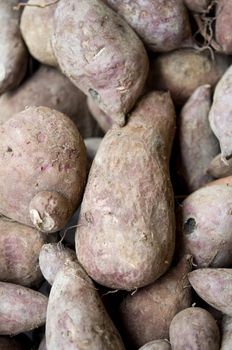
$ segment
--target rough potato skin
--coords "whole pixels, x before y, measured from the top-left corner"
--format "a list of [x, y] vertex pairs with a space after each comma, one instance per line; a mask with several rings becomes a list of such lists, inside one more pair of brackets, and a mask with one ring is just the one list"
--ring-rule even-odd
[[90, 97], [87, 98], [87, 103], [89, 110], [91, 114], [98, 123], [103, 131], [106, 132], [112, 127], [113, 123], [113, 122], [112, 118], [105, 113], [100, 109], [95, 101]]
[[106, 3], [118, 13], [137, 33], [150, 50], [157, 52], [170, 51], [179, 48], [183, 45], [184, 40], [191, 37], [191, 29], [189, 21], [188, 13], [182, 1], [170, 0], [158, 0], [154, 1], [146, 0], [106, 0]]
[[224, 315], [222, 319], [221, 332], [222, 335], [221, 344], [220, 350], [227, 350], [232, 349], [232, 317], [225, 315]]
[[105, 310], [101, 300], [93, 283], [77, 262], [66, 262], [63, 268], [59, 270], [52, 287], [50, 294], [47, 313], [46, 328], [46, 342], [48, 350], [62, 350], [66, 349], [73, 350], [85, 349], [92, 350], [125, 350], [119, 334]]
[[46, 317], [47, 302], [48, 298], [42, 294], [31, 289], [25, 287], [10, 283], [0, 282], [0, 293], [1, 297], [0, 302], [0, 335], [14, 335], [32, 330], [41, 326], [45, 323]]
[[223, 158], [221, 154], [219, 154], [211, 161], [209, 166], [207, 170], [208, 173], [215, 178], [221, 178], [226, 177], [232, 175], [232, 159], [226, 160]]
[[216, 17], [215, 34], [216, 40], [221, 47], [223, 52], [226, 54], [231, 55], [232, 53], [232, 39], [231, 26], [232, 6], [232, 2], [227, 0], [218, 0], [217, 2]]
[[232, 157], [232, 66], [230, 66], [218, 83], [215, 90], [213, 99], [213, 103], [210, 111], [209, 118], [211, 127], [214, 133], [218, 139], [220, 144], [222, 157], [228, 159]]
[[23, 350], [25, 349], [16, 339], [4, 336], [0, 336], [0, 349], [3, 350]]
[[222, 312], [227, 315], [232, 316], [232, 304], [231, 306], [232, 290], [231, 286], [232, 284], [232, 269], [224, 268], [205, 268], [203, 269], [198, 269], [188, 274], [189, 281], [196, 292], [204, 301], [218, 310]]
[[210, 313], [203, 309], [198, 307], [191, 307], [183, 310], [175, 316], [171, 323], [170, 328], [170, 341], [172, 350], [185, 350], [189, 349], [194, 350], [219, 350], [220, 346], [220, 336], [218, 327], [215, 320], [213, 318]]
[[[12, 117], [0, 127], [0, 183], [4, 183], [0, 190], [0, 212], [4, 215], [24, 224], [32, 226], [31, 217], [38, 228], [43, 231], [50, 232], [59, 231], [65, 224], [63, 219], [67, 218], [67, 210], [69, 213], [69, 218], [73, 214], [80, 202], [86, 179], [86, 152], [84, 143], [77, 129], [71, 120], [63, 114], [57, 111], [44, 107], [30, 107]], [[57, 216], [55, 211], [52, 217], [50, 208], [54, 208], [61, 202], [62, 208], [57, 207], [58, 212], [63, 214], [58, 221], [62, 222], [62, 227], [57, 227]], [[50, 226], [45, 230], [48, 219], [54, 220], [54, 226]], [[41, 203], [35, 200], [41, 196]], [[51, 195], [47, 196], [48, 191]]]
[[1, 51], [0, 60], [0, 94], [18, 85], [21, 81], [25, 74], [27, 65], [27, 56], [28, 56], [26, 48], [21, 37], [19, 26], [20, 12], [13, 9], [19, 2], [16, 0], [0, 0], [0, 25], [1, 29], [0, 34], [0, 53]]
[[171, 350], [171, 347], [168, 341], [166, 340], [154, 340], [156, 341], [152, 341], [146, 344], [141, 348], [138, 350]]
[[[57, 3], [52, 4], [51, 0], [30, 0], [26, 3], [30, 6], [25, 6], [21, 18], [20, 27], [23, 38], [32, 56], [42, 63], [53, 66], [57, 66], [58, 64], [52, 49], [51, 40], [52, 33], [53, 27], [53, 20], [56, 7]], [[47, 7], [38, 7], [44, 5]]]
[[102, 132], [95, 121], [91, 116], [88, 110], [86, 99], [86, 96], [70, 82], [70, 80], [57, 70], [51, 67], [41, 66], [32, 76], [16, 89], [0, 96], [0, 108], [1, 112], [0, 117], [0, 123], [4, 122], [27, 107], [32, 105], [37, 107], [42, 106], [57, 110], [65, 114], [71, 118], [78, 128], [78, 129], [83, 137], [102, 136]]
[[1, 248], [0, 253], [0, 281], [10, 282], [28, 287], [37, 286], [42, 282], [42, 275], [39, 266], [38, 260], [41, 247], [49, 240], [48, 236], [28, 226], [22, 225], [16, 222], [13, 222], [0, 218], [0, 244]]
[[180, 114], [179, 121], [179, 132], [178, 136], [179, 140], [179, 151], [180, 163], [179, 172], [186, 184], [186, 188], [190, 193], [198, 189], [214, 178], [206, 173], [211, 160], [220, 152], [218, 142], [210, 127], [208, 117], [211, 105], [211, 93], [209, 85], [204, 85], [197, 88], [185, 104]]
[[76, 250], [78, 259], [90, 276], [99, 283], [111, 288], [129, 290], [139, 288], [153, 282], [168, 270], [171, 263], [175, 239], [175, 222], [173, 212], [173, 194], [169, 176], [168, 164], [175, 130], [175, 113], [169, 93], [152, 92], [142, 99], [129, 117], [127, 125], [123, 128], [115, 126], [106, 134], [101, 143], [92, 165], [84, 195], [76, 235]]
[[225, 71], [229, 64], [228, 58], [218, 54], [215, 54], [213, 61], [208, 51], [200, 52], [193, 49], [181, 49], [168, 53], [162, 54], [153, 60], [149, 76], [149, 85], [154, 89], [169, 90], [173, 99], [176, 104], [183, 105], [195, 90], [198, 87], [202, 85], [208, 84], [214, 87]]
[[61, 69], [70, 79], [79, 88], [87, 95], [92, 97], [102, 110], [113, 118], [115, 122], [122, 126], [125, 124], [125, 115], [134, 105], [142, 90], [146, 80], [149, 64], [147, 54], [141, 41], [125, 21], [100, 0], [79, 0], [77, 4], [75, 0], [60, 0], [55, 13], [54, 26], [54, 33], [52, 42], [55, 54]]
[[138, 348], [150, 341], [168, 338], [170, 324], [174, 316], [181, 310], [191, 306], [191, 288], [186, 288], [188, 285], [187, 273], [192, 269], [191, 260], [191, 256], [187, 254], [179, 263], [176, 267], [174, 267], [166, 274], [152, 284], [144, 288], [138, 290], [135, 294], [131, 295], [129, 294], [123, 301], [120, 307], [120, 320], [122, 323], [126, 335], [134, 348]]
[[208, 7], [210, 4], [212, 0], [184, 0], [184, 2], [188, 9], [194, 12], [198, 12], [200, 13], [206, 11], [207, 11]]
[[39, 258], [39, 265], [45, 279], [52, 285], [56, 276], [58, 272], [63, 266], [66, 260], [72, 260], [70, 261], [76, 260], [76, 256], [75, 251], [65, 247], [60, 243], [56, 244], [57, 243], [53, 243], [49, 244], [44, 244], [40, 251]]
[[229, 267], [232, 263], [231, 248], [232, 250], [232, 218], [231, 214], [232, 202], [232, 186], [228, 186], [224, 184], [215, 185], [204, 187], [193, 193], [184, 200], [178, 211], [177, 221], [178, 233], [177, 243], [178, 251], [182, 254], [188, 253], [192, 255], [195, 264], [199, 267]]

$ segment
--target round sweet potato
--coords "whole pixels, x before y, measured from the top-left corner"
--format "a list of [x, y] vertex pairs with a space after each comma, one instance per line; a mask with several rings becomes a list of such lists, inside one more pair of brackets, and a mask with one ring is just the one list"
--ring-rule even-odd
[[141, 348], [138, 350], [171, 350], [171, 347], [168, 341], [166, 340], [154, 340], [156, 341], [152, 341], [146, 344]]
[[59, 0], [55, 14], [54, 23], [53, 48], [61, 70], [69, 77], [71, 81], [87, 95], [94, 99], [98, 106], [117, 123], [122, 126], [125, 124], [125, 114], [131, 110], [142, 90], [146, 80], [149, 64], [147, 54], [141, 41], [126, 22], [100, 0], [79, 0], [77, 4], [75, 0]]
[[46, 232], [54, 232], [59, 230], [63, 227], [79, 205], [86, 180], [86, 152], [84, 143], [76, 127], [68, 117], [57, 111], [44, 107], [31, 107], [17, 114], [4, 123], [0, 129], [0, 183], [4, 184], [0, 190], [0, 213], [28, 226], [34, 225], [37, 229]]

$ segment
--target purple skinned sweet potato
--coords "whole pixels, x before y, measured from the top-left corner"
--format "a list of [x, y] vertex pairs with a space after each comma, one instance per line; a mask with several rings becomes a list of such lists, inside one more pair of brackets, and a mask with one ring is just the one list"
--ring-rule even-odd
[[170, 343], [166, 340], [154, 340], [156, 341], [152, 341], [146, 344], [138, 350], [171, 350], [171, 348]]
[[186, 350], [188, 349], [195, 350], [203, 349], [202, 350], [220, 350], [220, 335], [218, 327], [216, 322], [209, 312], [201, 308], [197, 307], [191, 307], [183, 310], [174, 317], [171, 323], [169, 332], [170, 336], [171, 350]]
[[232, 317], [225, 315], [224, 315], [222, 319], [221, 328], [222, 339], [221, 340], [221, 346], [220, 350], [228, 350], [232, 349]]
[[221, 154], [219, 154], [211, 161], [207, 170], [208, 173], [215, 178], [222, 178], [227, 177], [232, 175], [232, 159], [227, 160], [223, 158]]
[[191, 256], [187, 255], [181, 260], [177, 266], [173, 268], [163, 276], [152, 284], [137, 291], [131, 295], [126, 296], [120, 307], [120, 321], [122, 324], [125, 333], [134, 348], [137, 348], [145, 344], [150, 341], [168, 338], [170, 324], [174, 316], [181, 310], [191, 306], [191, 289], [188, 282], [187, 275], [192, 268], [191, 260]]
[[181, 254], [189, 253], [193, 256], [193, 260], [197, 267], [229, 267], [232, 263], [232, 257], [231, 253], [232, 247], [232, 217], [231, 213], [232, 203], [232, 186], [224, 184], [216, 184], [213, 186], [206, 186], [196, 191], [186, 198], [178, 209], [177, 222], [178, 231], [177, 238], [177, 251]]
[[217, 42], [220, 46], [225, 54], [230, 55], [232, 54], [232, 35], [231, 28], [232, 6], [232, 2], [227, 0], [217, 0], [216, 15], [215, 36]]

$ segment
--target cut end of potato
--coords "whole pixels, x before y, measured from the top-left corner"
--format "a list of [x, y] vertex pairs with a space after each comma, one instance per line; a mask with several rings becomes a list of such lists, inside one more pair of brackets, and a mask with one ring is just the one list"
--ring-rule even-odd
[[38, 211], [34, 209], [31, 209], [30, 212], [30, 217], [33, 224], [38, 230], [45, 232], [49, 232], [53, 230], [55, 226], [55, 223], [51, 216], [47, 213], [45, 211], [45, 215], [42, 219]]

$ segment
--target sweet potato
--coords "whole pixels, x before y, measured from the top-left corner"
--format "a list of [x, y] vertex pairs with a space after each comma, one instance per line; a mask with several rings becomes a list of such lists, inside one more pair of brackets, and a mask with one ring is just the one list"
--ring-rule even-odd
[[225, 315], [224, 315], [222, 320], [221, 331], [222, 335], [221, 344], [220, 350], [227, 350], [232, 349], [232, 317]]
[[211, 94], [209, 85], [204, 85], [197, 88], [186, 103], [181, 111], [179, 121], [179, 132], [178, 136], [179, 140], [179, 156], [180, 168], [179, 172], [185, 182], [187, 190], [191, 193], [213, 179], [210, 175], [207, 174], [207, 169], [211, 161], [220, 151], [218, 143], [209, 125], [208, 116], [211, 105]]
[[52, 49], [51, 40], [53, 25], [53, 20], [56, 7], [57, 3], [50, 0], [29, 0], [22, 13], [20, 27], [23, 38], [32, 56], [42, 63], [53, 66], [57, 66], [58, 64]]
[[15, 335], [19, 333], [26, 332], [41, 326], [45, 323], [46, 317], [47, 302], [48, 298], [42, 294], [31, 289], [21, 286], [14, 284], [4, 282], [0, 282], [0, 296], [1, 294], [0, 303], [0, 334], [9, 335]]
[[216, 40], [221, 47], [223, 52], [231, 56], [232, 52], [232, 37], [231, 28], [232, 6], [232, 2], [227, 0], [217, 0], [216, 17], [215, 34]]
[[211, 161], [209, 166], [207, 170], [207, 172], [211, 175], [216, 178], [221, 178], [226, 177], [232, 175], [232, 159], [227, 160], [223, 159], [222, 155], [220, 154], [219, 154]]
[[106, 132], [110, 129], [113, 124], [113, 122], [112, 118], [102, 111], [90, 96], [87, 99], [87, 103], [89, 110], [91, 114], [98, 123], [103, 131]]
[[3, 350], [23, 350], [26, 348], [21, 344], [16, 340], [16, 339], [4, 336], [0, 336], [0, 349]]
[[183, 310], [174, 317], [171, 323], [170, 328], [170, 341], [172, 350], [188, 350], [186, 349], [197, 350], [201, 349], [208, 350], [219, 350], [220, 346], [220, 336], [218, 327], [215, 321], [209, 312], [201, 308], [197, 307], [191, 307]]
[[53, 46], [55, 55], [62, 70], [71, 80], [74, 84], [82, 90], [86, 95], [91, 96], [102, 110], [113, 118], [115, 122], [122, 126], [125, 124], [125, 115], [133, 107], [143, 88], [147, 76], [149, 63], [143, 44], [127, 23], [112, 10], [100, 0], [79, 0], [77, 5], [75, 0], [60, 0], [55, 13], [54, 24]]
[[154, 340], [156, 341], [152, 341], [146, 344], [141, 348], [138, 350], [171, 350], [171, 347], [168, 341], [166, 340]]
[[212, 107], [210, 111], [209, 118], [211, 127], [214, 133], [218, 139], [220, 144], [221, 149], [222, 157], [228, 159], [232, 157], [232, 67], [231, 65], [220, 80], [216, 87], [214, 94]]
[[101, 143], [92, 165], [81, 208], [80, 217], [76, 233], [76, 250], [78, 259], [91, 277], [101, 284], [116, 289], [132, 290], [144, 286], [153, 282], [168, 270], [172, 259], [175, 237], [175, 225], [173, 211], [173, 194], [169, 176], [168, 166], [173, 137], [175, 132], [175, 113], [169, 93], [152, 92], [142, 99], [129, 117], [127, 125], [123, 128], [115, 126], [106, 134]]
[[232, 307], [231, 303], [232, 293], [232, 269], [224, 268], [205, 268], [203, 269], [198, 269], [188, 274], [189, 281], [196, 292], [203, 300], [216, 309], [222, 312], [227, 315], [232, 316]]
[[156, 1], [144, 0], [129, 1], [119, 0], [106, 0], [107, 4], [117, 12], [120, 16], [124, 18], [137, 33], [150, 50], [157, 52], [161, 51], [170, 51], [182, 47], [184, 40], [191, 38], [191, 29], [188, 16], [188, 13], [182, 1], [170, 0], [160, 0]]
[[229, 65], [229, 59], [223, 55], [215, 54], [214, 61], [207, 51], [202, 52], [192, 49], [180, 49], [172, 52], [159, 55], [159, 56], [152, 61], [150, 74], [148, 83], [150, 87], [154, 89], [169, 90], [173, 99], [176, 104], [183, 105], [195, 90], [198, 87], [202, 85], [208, 84], [214, 87]]
[[0, 57], [0, 94], [18, 85], [21, 81], [25, 74], [27, 65], [27, 51], [20, 34], [19, 24], [20, 16], [20, 12], [13, 9], [19, 2], [16, 0], [0, 0], [0, 25], [1, 29], [0, 34], [0, 50], [1, 54]]
[[168, 338], [170, 324], [174, 316], [181, 310], [191, 306], [191, 291], [188, 287], [188, 283], [187, 274], [192, 268], [190, 255], [183, 258], [176, 267], [172, 268], [168, 273], [152, 284], [137, 291], [132, 295], [128, 295], [123, 301], [120, 307], [120, 321], [122, 324], [126, 334], [134, 348], [137, 348], [152, 340], [156, 340]]
[[33, 226], [44, 232], [54, 232], [59, 230], [63, 227], [79, 205], [86, 180], [86, 152], [83, 140], [73, 122], [64, 114], [46, 107], [31, 107], [17, 114], [4, 123], [0, 130], [0, 183], [4, 184], [0, 189], [0, 213], [26, 225]]
[[76, 256], [75, 251], [72, 250], [68, 248], [65, 248], [61, 243], [55, 244], [57, 243], [45, 244], [42, 246], [39, 256], [39, 265], [45, 279], [52, 285], [54, 281], [56, 275], [60, 269], [64, 265], [66, 260], [76, 260]]
[[181, 254], [189, 253], [193, 256], [195, 264], [199, 267], [229, 267], [232, 263], [232, 257], [231, 253], [232, 245], [232, 217], [231, 213], [232, 203], [232, 186], [222, 185], [213, 185], [215, 186], [204, 187], [193, 193], [185, 199], [179, 208], [177, 221], [178, 225], [178, 236], [177, 241], [178, 249]]
[[29, 287], [32, 286], [38, 286], [42, 281], [42, 275], [39, 266], [39, 262], [38, 262], [40, 250], [44, 244], [49, 241], [49, 237], [46, 235], [30, 227], [15, 222], [11, 222], [8, 220], [0, 218], [0, 244], [1, 248], [0, 253], [0, 281], [10, 282]]
[[61, 350], [65, 349], [74, 350], [84, 348], [91, 350], [123, 350], [124, 348], [121, 338], [105, 310], [97, 291], [91, 280], [77, 262], [67, 262], [63, 268], [57, 274], [51, 290], [48, 305], [46, 327], [46, 342], [48, 350]]
[[0, 123], [4, 122], [10, 118], [16, 113], [31, 105], [39, 107], [40, 106], [48, 107], [59, 111], [65, 114], [71, 118], [78, 128], [83, 137], [101, 136], [102, 132], [95, 121], [91, 116], [88, 110], [86, 99], [86, 96], [78, 89], [62, 74], [57, 70], [51, 67], [41, 66], [35, 73], [18, 88], [10, 92], [3, 94], [0, 98]]
[[194, 12], [199, 12], [199, 13], [207, 11], [208, 8], [212, 0], [184, 0], [184, 2], [188, 9]]

